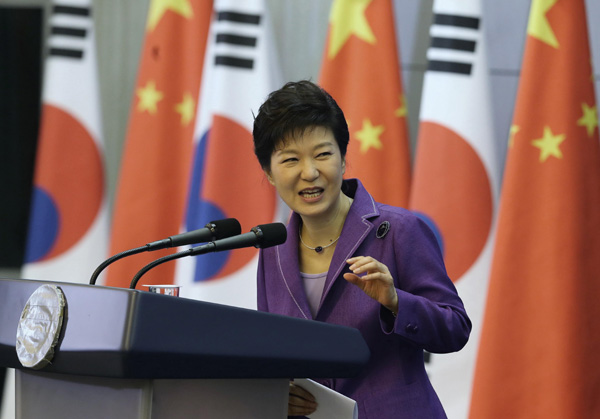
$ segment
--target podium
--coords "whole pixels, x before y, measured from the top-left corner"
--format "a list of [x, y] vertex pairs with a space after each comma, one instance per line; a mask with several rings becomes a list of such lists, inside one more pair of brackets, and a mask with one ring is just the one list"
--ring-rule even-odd
[[[57, 282], [11, 279], [0, 279], [0, 366], [16, 368], [16, 410], [18, 418], [167, 418], [190, 417], [225, 418], [285, 418], [287, 410], [288, 380], [301, 377], [322, 378], [350, 377], [356, 375], [369, 358], [369, 350], [358, 330], [309, 320], [305, 320], [228, 306], [128, 289]], [[60, 287], [66, 301], [62, 327], [52, 362], [39, 370], [23, 368], [16, 353], [16, 335], [21, 313], [30, 296], [44, 283]]]

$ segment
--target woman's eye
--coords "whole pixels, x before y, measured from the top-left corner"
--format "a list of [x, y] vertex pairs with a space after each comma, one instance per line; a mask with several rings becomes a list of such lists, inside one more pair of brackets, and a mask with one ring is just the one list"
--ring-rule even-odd
[[297, 158], [288, 158], [284, 160], [283, 159], [282, 163], [288, 163], [297, 161]]
[[332, 155], [332, 153], [328, 151], [329, 152], [325, 152], [319, 153], [317, 157], [327, 157]]

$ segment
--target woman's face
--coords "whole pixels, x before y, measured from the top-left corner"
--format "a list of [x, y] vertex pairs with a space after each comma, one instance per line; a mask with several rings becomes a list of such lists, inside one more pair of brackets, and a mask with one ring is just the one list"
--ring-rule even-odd
[[334, 217], [340, 203], [341, 187], [345, 166], [345, 160], [342, 156], [333, 134], [329, 129], [320, 127], [306, 129], [303, 135], [287, 139], [279, 144], [271, 156], [270, 171], [265, 171], [270, 182], [274, 185], [279, 195], [289, 207], [303, 217]]

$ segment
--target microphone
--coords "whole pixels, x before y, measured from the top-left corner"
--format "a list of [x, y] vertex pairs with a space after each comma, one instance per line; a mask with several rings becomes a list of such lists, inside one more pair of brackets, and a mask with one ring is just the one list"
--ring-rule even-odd
[[233, 218], [228, 218], [222, 220], [212, 221], [206, 224], [204, 228], [199, 229], [171, 236], [166, 239], [152, 242], [142, 246], [119, 253], [111, 257], [98, 266], [92, 275], [89, 284], [94, 285], [98, 277], [103, 270], [112, 263], [124, 257], [148, 251], [153, 251], [167, 248], [212, 241], [241, 234], [241, 226], [237, 219]]
[[165, 256], [154, 261], [143, 267], [133, 278], [130, 285], [130, 289], [135, 289], [137, 283], [142, 276], [151, 269], [165, 262], [188, 256], [194, 256], [214, 252], [230, 250], [248, 247], [266, 248], [278, 245], [284, 243], [287, 238], [287, 231], [285, 225], [281, 223], [271, 223], [253, 227], [250, 232], [218, 240], [173, 254]]
[[272, 224], [259, 225], [252, 228], [250, 232], [230, 237], [215, 241], [190, 249], [190, 256], [193, 256], [213, 252], [224, 251], [253, 246], [257, 248], [266, 248], [278, 245], [284, 243], [287, 237], [287, 231], [285, 225], [281, 223], [270, 223]]
[[241, 228], [240, 223], [234, 218], [208, 222], [204, 228], [178, 234], [165, 239], [146, 244], [147, 251], [152, 251], [167, 248], [206, 242], [213, 241], [217, 239], [222, 239], [241, 234]]

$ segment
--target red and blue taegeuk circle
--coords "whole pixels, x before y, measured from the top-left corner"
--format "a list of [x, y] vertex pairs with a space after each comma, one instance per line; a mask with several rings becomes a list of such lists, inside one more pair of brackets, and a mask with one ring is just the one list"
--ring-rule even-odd
[[26, 263], [48, 260], [57, 257], [72, 248], [86, 233], [92, 225], [102, 205], [104, 189], [104, 173], [101, 153], [96, 143], [84, 125], [67, 112], [53, 105], [45, 104], [42, 111], [41, 131], [38, 145], [26, 251]]

